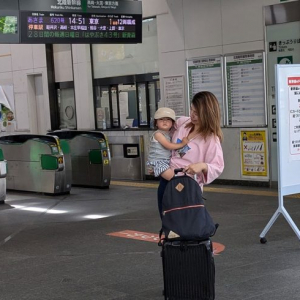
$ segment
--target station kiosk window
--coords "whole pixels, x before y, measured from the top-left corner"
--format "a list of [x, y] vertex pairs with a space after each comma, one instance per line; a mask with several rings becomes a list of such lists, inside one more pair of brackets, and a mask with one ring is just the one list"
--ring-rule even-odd
[[95, 108], [96, 128], [100, 130], [112, 129], [145, 128], [153, 128], [153, 123], [152, 119], [160, 99], [160, 92], [159, 77], [158, 72], [154, 74], [143, 74], [131, 76], [125, 76], [109, 78], [97, 79], [94, 80], [95, 92]]

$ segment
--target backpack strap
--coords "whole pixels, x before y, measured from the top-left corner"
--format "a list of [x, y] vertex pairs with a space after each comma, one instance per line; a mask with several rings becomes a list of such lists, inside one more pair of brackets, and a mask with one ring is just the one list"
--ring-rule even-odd
[[161, 228], [159, 232], [159, 239], [158, 246], [162, 246], [162, 242], [164, 239], [163, 237], [162, 239], [163, 228]]

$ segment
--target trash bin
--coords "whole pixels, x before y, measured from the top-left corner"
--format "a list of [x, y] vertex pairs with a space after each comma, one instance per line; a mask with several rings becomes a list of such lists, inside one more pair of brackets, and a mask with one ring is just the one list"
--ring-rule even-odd
[[111, 162], [110, 151], [106, 137], [103, 133], [96, 131], [59, 130], [48, 133], [48, 135], [52, 135], [56, 136], [60, 139], [63, 152], [67, 151], [70, 153], [72, 168], [72, 185], [108, 188], [111, 180]]
[[7, 162], [4, 158], [3, 152], [1, 148], [0, 151], [0, 204], [4, 204], [5, 203], [6, 195], [6, 185], [7, 167]]
[[67, 177], [68, 173], [65, 166], [65, 158], [60, 146], [59, 139], [53, 136], [25, 134], [26, 135], [18, 135], [0, 136], [0, 147], [7, 162], [7, 175], [6, 179], [7, 189], [38, 192], [53, 194], [62, 194], [69, 193], [71, 189], [71, 178]]

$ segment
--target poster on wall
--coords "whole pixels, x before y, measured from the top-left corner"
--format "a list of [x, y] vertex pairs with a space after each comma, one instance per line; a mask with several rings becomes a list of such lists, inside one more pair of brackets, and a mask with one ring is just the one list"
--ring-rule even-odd
[[264, 53], [248, 53], [246, 54], [240, 54], [228, 56], [226, 58], [226, 85], [227, 107], [228, 125], [235, 127], [257, 127], [266, 126], [267, 122], [266, 117], [265, 81], [264, 60]]
[[221, 125], [224, 126], [224, 109], [223, 100], [224, 102], [223, 89], [222, 57], [218, 56], [219, 57], [205, 57], [195, 58], [187, 61], [188, 81], [188, 92], [190, 102], [195, 94], [201, 91], [208, 91], [214, 94], [217, 98], [219, 102], [221, 113]]
[[241, 154], [242, 168], [242, 176], [247, 176], [247, 177], [251, 176], [268, 177], [267, 154], [266, 131], [262, 130], [250, 130], [252, 131], [242, 129], [240, 132]]
[[288, 78], [288, 85], [289, 95], [288, 99], [289, 105], [289, 147], [290, 161], [300, 160], [300, 73], [297, 77], [293, 76]]
[[184, 95], [184, 76], [173, 76], [169, 77], [164, 77], [164, 90], [165, 102], [165, 106], [170, 108], [174, 110], [177, 117], [186, 115], [186, 107]]
[[14, 131], [16, 126], [15, 122], [15, 118], [14, 114], [15, 110], [14, 97], [13, 86], [11, 85], [3, 85], [1, 86], [0, 87], [0, 127], [1, 131]]

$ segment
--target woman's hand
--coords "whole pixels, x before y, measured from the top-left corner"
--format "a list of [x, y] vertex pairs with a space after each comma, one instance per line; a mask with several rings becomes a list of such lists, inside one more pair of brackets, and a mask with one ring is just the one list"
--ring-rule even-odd
[[203, 162], [200, 162], [198, 163], [191, 164], [185, 167], [184, 170], [187, 174], [194, 175], [201, 173], [207, 174], [208, 168], [207, 164]]

